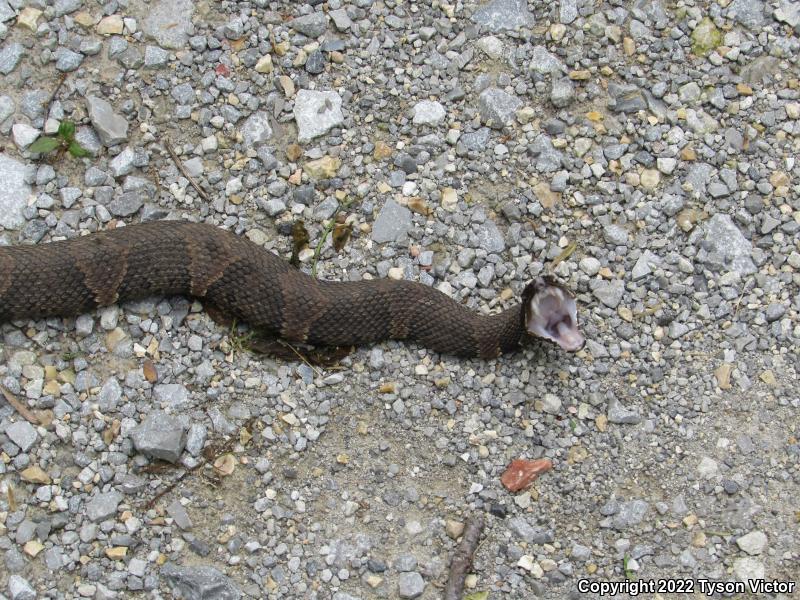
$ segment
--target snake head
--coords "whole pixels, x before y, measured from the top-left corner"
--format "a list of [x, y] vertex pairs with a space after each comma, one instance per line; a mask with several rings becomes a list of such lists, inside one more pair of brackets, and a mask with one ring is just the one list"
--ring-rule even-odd
[[549, 276], [544, 276], [536, 279], [527, 285], [522, 295], [523, 308], [522, 315], [525, 330], [529, 335], [553, 341], [566, 351], [571, 352], [576, 352], [584, 346], [585, 340], [578, 327], [576, 300], [569, 291]]

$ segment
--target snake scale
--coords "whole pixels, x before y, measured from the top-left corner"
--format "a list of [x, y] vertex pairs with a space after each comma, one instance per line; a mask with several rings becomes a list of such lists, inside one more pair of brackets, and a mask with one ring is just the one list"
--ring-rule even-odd
[[100, 306], [157, 295], [186, 295], [211, 305], [230, 318], [244, 322], [266, 334], [289, 341], [327, 347], [372, 344], [386, 339], [412, 340], [437, 352], [467, 357], [493, 358], [518, 348], [527, 337], [539, 337], [556, 342], [564, 349], [572, 352], [583, 346], [583, 338], [578, 330], [575, 300], [559, 284], [541, 277], [527, 285], [520, 304], [494, 315], [477, 314], [436, 289], [415, 282], [385, 279], [350, 282], [320, 281], [300, 271], [279, 257], [247, 239], [211, 225], [181, 221], [158, 221], [120, 227], [68, 240], [43, 244], [0, 247], [0, 323], [21, 319], [78, 315]]

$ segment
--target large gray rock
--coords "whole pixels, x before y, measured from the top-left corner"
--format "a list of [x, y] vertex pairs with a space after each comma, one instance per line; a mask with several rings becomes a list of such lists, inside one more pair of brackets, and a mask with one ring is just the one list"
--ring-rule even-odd
[[94, 96], [88, 96], [86, 100], [87, 104], [87, 111], [91, 122], [104, 145], [111, 147], [127, 140], [128, 134], [128, 123], [126, 119], [120, 115], [114, 113], [113, 108], [110, 103], [101, 98]]
[[534, 16], [528, 11], [527, 0], [493, 0], [473, 13], [471, 20], [491, 31], [514, 30], [526, 27], [532, 27], [535, 22]]
[[247, 148], [254, 148], [267, 142], [272, 135], [273, 132], [269, 122], [269, 118], [266, 112], [261, 111], [251, 114], [244, 122], [241, 129], [244, 143]]
[[544, 46], [538, 45], [533, 48], [533, 53], [529, 68], [541, 74], [552, 74], [560, 72], [564, 66], [561, 60], [553, 54], [548, 51]]
[[153, 412], [141, 424], [132, 431], [131, 436], [134, 445], [139, 452], [148, 456], [174, 463], [178, 461], [186, 443], [187, 434], [184, 425], [178, 417], [160, 412]]
[[520, 99], [498, 88], [488, 88], [479, 94], [479, 109], [482, 121], [490, 127], [497, 129], [501, 129], [512, 124], [515, 118], [515, 112], [522, 104]]
[[186, 600], [239, 600], [241, 593], [232, 580], [215, 568], [207, 566], [189, 567], [182, 567], [168, 562], [160, 571], [161, 577], [165, 579], [176, 597]]
[[737, 272], [743, 276], [753, 274], [757, 270], [751, 256], [752, 246], [727, 214], [714, 214], [705, 225], [705, 234], [703, 241], [708, 253], [708, 258], [706, 262], [719, 263], [729, 270]]
[[406, 235], [412, 224], [410, 209], [400, 205], [392, 199], [388, 199], [379, 214], [374, 224], [372, 234], [372, 239], [376, 242], [381, 243], [400, 240]]
[[764, 12], [765, 4], [764, 0], [733, 0], [728, 7], [728, 16], [734, 20], [751, 29], [758, 29], [764, 25], [766, 19]]
[[34, 589], [26, 579], [18, 575], [14, 574], [9, 577], [8, 582], [8, 587], [11, 600], [34, 600], [37, 595]]
[[85, 508], [86, 514], [92, 522], [100, 522], [106, 520], [115, 516], [117, 509], [123, 498], [122, 494], [113, 489], [112, 491], [95, 495], [87, 504]]
[[13, 42], [0, 49], [0, 74], [7, 75], [14, 70], [22, 57], [24, 53], [24, 47], [19, 43]]
[[7, 0], [0, 0], [0, 22], [4, 22], [10, 20], [16, 16], [16, 12], [12, 9]]
[[31, 189], [25, 182], [26, 168], [24, 164], [4, 154], [0, 154], [0, 226], [6, 229], [16, 229], [22, 226], [25, 222], [23, 211], [27, 204], [28, 198], [31, 193]]
[[160, 46], [170, 49], [182, 49], [186, 44], [189, 37], [189, 31], [192, 27], [192, 16], [194, 3], [190, 0], [161, 0], [150, 4], [143, 26], [144, 33], [156, 41]]
[[314, 12], [314, 13], [296, 18], [291, 20], [288, 24], [292, 29], [310, 38], [316, 38], [322, 35], [327, 30], [327, 16], [322, 12]]
[[420, 574], [416, 572], [404, 572], [399, 575], [398, 580], [398, 589], [399, 597], [405, 599], [412, 599], [421, 596], [424, 591], [426, 583]]
[[424, 100], [417, 103], [413, 108], [413, 124], [437, 125], [444, 121], [446, 114], [445, 110], [441, 103], [434, 101]]
[[301, 143], [309, 141], [324, 134], [331, 129], [343, 123], [343, 115], [341, 110], [342, 100], [338, 93], [331, 91], [316, 91], [303, 89], [298, 92], [295, 101], [293, 112], [298, 128], [298, 139]]
[[31, 424], [26, 421], [16, 421], [8, 426], [5, 432], [9, 439], [20, 448], [23, 452], [27, 452], [36, 442], [39, 436], [36, 430]]

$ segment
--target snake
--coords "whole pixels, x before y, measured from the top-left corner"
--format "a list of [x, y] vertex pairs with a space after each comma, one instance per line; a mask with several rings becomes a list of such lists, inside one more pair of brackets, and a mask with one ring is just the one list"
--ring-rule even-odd
[[156, 296], [180, 295], [197, 299], [225, 315], [276, 339], [322, 347], [364, 346], [387, 340], [412, 341], [441, 354], [489, 359], [517, 350], [533, 338], [550, 342], [571, 353], [582, 349], [585, 340], [579, 329], [575, 297], [552, 277], [538, 276], [526, 284], [518, 304], [494, 314], [477, 313], [431, 285], [402, 279], [382, 278], [340, 282], [315, 279], [250, 239], [210, 224], [176, 220], [164, 220], [125, 225], [69, 239], [39, 244], [21, 244], [0, 247], [0, 323], [29, 319], [76, 316], [104, 306]]

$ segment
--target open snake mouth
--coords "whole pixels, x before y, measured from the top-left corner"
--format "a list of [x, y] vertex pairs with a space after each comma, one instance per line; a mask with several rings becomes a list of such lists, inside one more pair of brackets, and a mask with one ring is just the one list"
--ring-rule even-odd
[[530, 285], [531, 290], [524, 295], [525, 307], [525, 325], [527, 332], [531, 335], [553, 341], [566, 351], [571, 352], [576, 352], [584, 346], [585, 340], [578, 328], [576, 300], [566, 290], [549, 278], [540, 278]]

